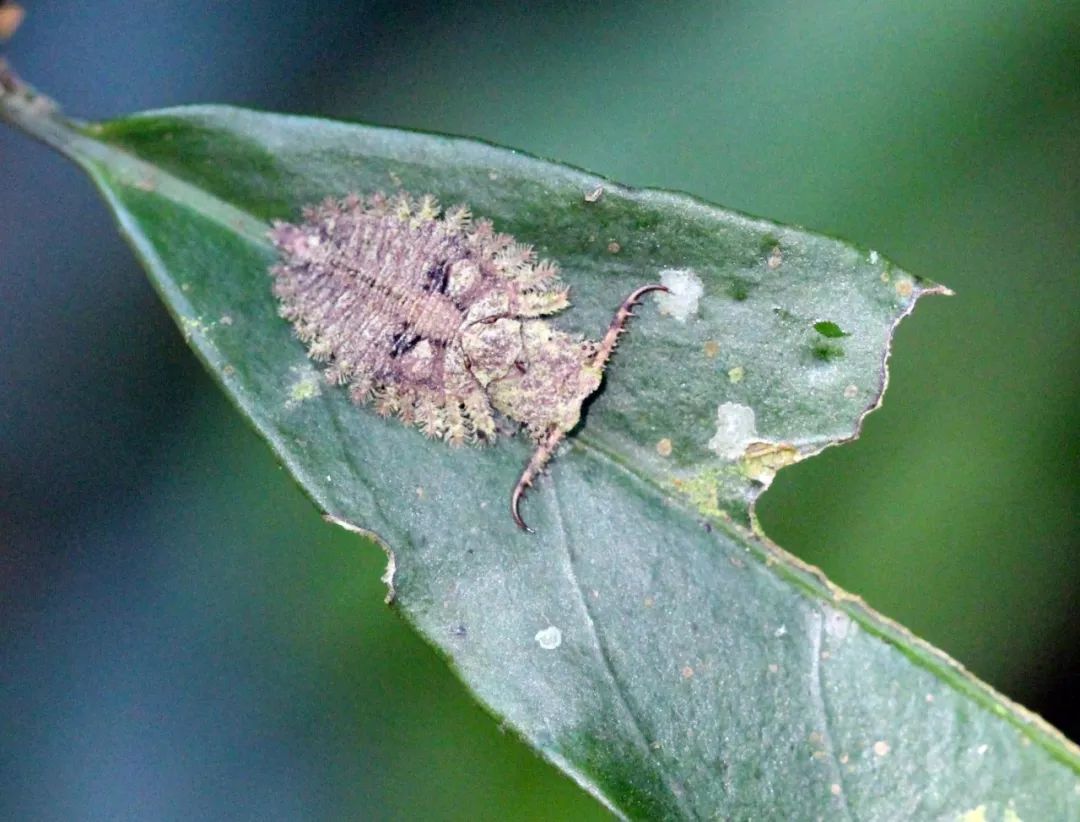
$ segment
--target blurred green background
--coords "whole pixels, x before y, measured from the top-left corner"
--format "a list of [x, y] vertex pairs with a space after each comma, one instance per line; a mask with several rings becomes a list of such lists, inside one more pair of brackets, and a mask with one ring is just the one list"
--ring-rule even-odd
[[[954, 299], [929, 298], [899, 329], [885, 407], [867, 420], [862, 439], [782, 472], [758, 509], [771, 537], [1071, 734], [1080, 737], [1077, 521], [1080, 252], [1080, 4], [1052, 2], [802, 2], [542, 3], [511, 9], [500, 3], [159, 2], [137, 10], [118, 0], [88, 4], [37, 3], [7, 53], [19, 71], [77, 115], [98, 119], [144, 108], [216, 101], [476, 136], [588, 168], [627, 183], [680, 189], [738, 209], [849, 238], [957, 291]], [[5, 129], [0, 136], [0, 818], [529, 819], [605, 818], [599, 808], [476, 707], [430, 650], [382, 602], [382, 553], [325, 523], [193, 361], [85, 178], [44, 149]]]

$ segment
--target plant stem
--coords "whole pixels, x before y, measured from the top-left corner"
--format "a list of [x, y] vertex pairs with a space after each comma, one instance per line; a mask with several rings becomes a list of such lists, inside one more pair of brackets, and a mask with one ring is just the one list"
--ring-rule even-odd
[[81, 124], [62, 116], [58, 105], [50, 98], [39, 93], [17, 76], [6, 61], [0, 58], [0, 119], [64, 154], [71, 157], [71, 143], [80, 137]]

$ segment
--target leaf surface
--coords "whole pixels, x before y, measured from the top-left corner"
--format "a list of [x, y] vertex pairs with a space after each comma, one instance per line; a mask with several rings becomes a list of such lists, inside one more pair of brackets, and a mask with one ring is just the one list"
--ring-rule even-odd
[[[577, 170], [474, 141], [215, 107], [170, 109], [79, 128], [8, 101], [6, 115], [76, 160], [95, 180], [191, 345], [319, 507], [334, 521], [373, 534], [391, 553], [389, 578], [396, 607], [442, 653], [489, 711], [618, 814], [633, 818], [919, 819], [1080, 818], [1077, 751], [1062, 736], [769, 542], [754, 526], [751, 505], [778, 468], [855, 435], [862, 418], [880, 399], [892, 330], [922, 294], [940, 289], [898, 269], [874, 252], [662, 191], [628, 189]], [[680, 303], [649, 298], [622, 339], [600, 393], [522, 509], [537, 534], [520, 533], [508, 516], [507, 497], [532, 448], [522, 435], [491, 447], [454, 449], [350, 403], [345, 390], [325, 384], [276, 310], [267, 269], [275, 257], [265, 235], [271, 218], [295, 220], [302, 205], [351, 192], [400, 189], [462, 203], [560, 264], [574, 304], [553, 322], [596, 340], [626, 292], [662, 277], [687, 297]]]

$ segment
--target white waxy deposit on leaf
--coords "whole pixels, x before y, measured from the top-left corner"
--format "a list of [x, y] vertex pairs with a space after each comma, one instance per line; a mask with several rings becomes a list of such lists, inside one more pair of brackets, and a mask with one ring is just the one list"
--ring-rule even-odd
[[696, 273], [688, 269], [665, 269], [660, 272], [660, 281], [670, 292], [656, 295], [660, 313], [673, 317], [682, 323], [698, 313], [700, 299], [704, 293], [703, 283]]
[[725, 402], [717, 408], [717, 431], [708, 443], [708, 448], [725, 459], [738, 459], [744, 452], [747, 445], [757, 439], [755, 416], [754, 410], [750, 407], [735, 403]]
[[562, 634], [560, 629], [555, 626], [550, 626], [537, 632], [534, 638], [540, 647], [545, 650], [553, 650], [559, 647], [562, 641]]

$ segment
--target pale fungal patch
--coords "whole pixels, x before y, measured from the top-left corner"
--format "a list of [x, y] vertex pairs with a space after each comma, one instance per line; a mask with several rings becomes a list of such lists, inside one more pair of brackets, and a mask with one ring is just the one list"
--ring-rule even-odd
[[228, 314], [225, 314], [220, 317], [218, 321], [219, 325], [228, 327], [232, 325], [234, 321], [232, 316]]
[[608, 252], [612, 254], [618, 254], [621, 250], [621, 245], [616, 241], [610, 241], [607, 247]]
[[663, 269], [660, 273], [660, 282], [668, 288], [668, 293], [660, 293], [656, 297], [660, 313], [685, 323], [691, 316], [696, 316], [699, 310], [699, 300], [705, 294], [702, 279], [691, 269]]
[[199, 319], [191, 317], [183, 316], [181, 320], [182, 331], [185, 341], [190, 341], [193, 336], [205, 334], [208, 329], [206, 325]]
[[787, 630], [786, 625], [780, 625], [773, 633], [774, 638], [781, 638], [787, 635]]
[[748, 445], [756, 439], [756, 422], [754, 410], [747, 406], [726, 401], [717, 407], [717, 429], [715, 434], [709, 441], [707, 447], [721, 457], [732, 460], [737, 459], [741, 456]]
[[896, 280], [894, 287], [898, 296], [907, 299], [913, 293], [914, 287], [913, 281], [907, 277], [901, 277]]
[[873, 745], [872, 749], [875, 756], [880, 757], [884, 757], [890, 753], [891, 748], [888, 742], [884, 740], [878, 740]]
[[689, 665], [685, 665], [681, 670], [681, 675], [683, 679], [692, 679], [695, 673], [693, 668]]
[[830, 786], [830, 791], [833, 796], [839, 796], [841, 792], [841, 786], [837, 783], [832, 783]]
[[796, 462], [802, 457], [796, 447], [788, 443], [778, 443], [763, 441], [755, 441], [747, 445], [740, 464], [743, 472], [749, 479], [768, 487], [780, 469]]
[[873, 265], [877, 265], [880, 259], [879, 253], [875, 250], [871, 250], [869, 253], [869, 262]]
[[672, 442], [669, 438], [663, 438], [657, 442], [655, 447], [658, 454], [663, 457], [667, 457], [671, 455], [673, 447]]
[[720, 350], [720, 346], [718, 342], [714, 340], [707, 340], [703, 346], [703, 352], [706, 358], [711, 359], [715, 358], [718, 354]]
[[767, 267], [771, 270], [776, 270], [783, 264], [783, 255], [779, 245], [773, 247], [766, 261]]
[[545, 650], [553, 650], [558, 648], [562, 642], [562, 631], [557, 627], [552, 625], [537, 632], [534, 637], [535, 640], [540, 647]]
[[987, 808], [986, 804], [981, 804], [972, 809], [958, 815], [957, 822], [987, 822], [986, 812]]
[[380, 579], [387, 589], [387, 593], [385, 597], [385, 601], [388, 605], [393, 602], [396, 595], [394, 584], [394, 579], [396, 571], [396, 558], [394, 552], [388, 548], [384, 548], [387, 556], [387, 564], [384, 572]]
[[322, 380], [314, 369], [304, 366], [293, 366], [290, 370], [294, 376], [288, 390], [288, 398], [285, 404], [287, 408], [292, 408], [301, 403], [320, 396], [322, 388]]
[[844, 388], [843, 396], [847, 399], [853, 399], [857, 397], [858, 393], [858, 388], [855, 384], [850, 384]]
[[603, 185], [598, 185], [593, 189], [584, 195], [585, 202], [592, 204], [598, 202], [602, 197], [604, 193], [604, 189]]

